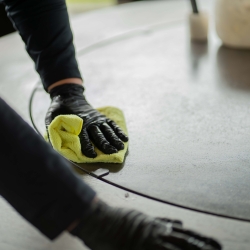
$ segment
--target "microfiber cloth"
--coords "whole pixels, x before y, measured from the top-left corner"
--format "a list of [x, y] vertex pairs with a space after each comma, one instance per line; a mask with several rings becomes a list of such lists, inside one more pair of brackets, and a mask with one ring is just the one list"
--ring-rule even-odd
[[[109, 155], [105, 154], [95, 147], [95, 150], [97, 154], [97, 158], [89, 158], [82, 154], [80, 141], [78, 136], [81, 131], [83, 124], [83, 120], [79, 117], [75, 115], [60, 115], [55, 118], [51, 123], [48, 128], [48, 130], [50, 141], [54, 149], [66, 158], [74, 162], [81, 163], [94, 163], [98, 162], [111, 163], [123, 163], [125, 155], [128, 148], [128, 142], [124, 143], [124, 149], [117, 152]], [[127, 130], [125, 120], [123, 113], [119, 108], [113, 107], [108, 106], [106, 107], [98, 108], [97, 110], [104, 115], [112, 120], [127, 134]]]

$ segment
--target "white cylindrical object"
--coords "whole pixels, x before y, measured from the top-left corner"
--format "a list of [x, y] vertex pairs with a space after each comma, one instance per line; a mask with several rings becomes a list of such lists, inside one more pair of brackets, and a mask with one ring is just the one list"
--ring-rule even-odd
[[216, 26], [217, 34], [221, 39], [224, 45], [235, 48], [250, 48], [250, 0], [216, 0], [215, 12]]
[[208, 32], [208, 17], [207, 13], [203, 12], [201, 12], [197, 14], [193, 13], [189, 15], [189, 22], [190, 32], [190, 36], [192, 40], [201, 41], [205, 41], [207, 40]]

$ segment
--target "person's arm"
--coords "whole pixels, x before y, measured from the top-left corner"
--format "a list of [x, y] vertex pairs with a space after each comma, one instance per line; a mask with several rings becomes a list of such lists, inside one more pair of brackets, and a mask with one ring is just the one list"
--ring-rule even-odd
[[1, 140], [0, 147], [0, 158], [1, 162], [0, 171], [0, 193], [20, 214], [49, 238], [53, 239], [63, 231], [67, 229], [73, 222], [87, 213], [91, 203], [96, 195], [96, 193], [78, 177], [73, 173], [69, 164], [66, 160], [57, 153], [13, 110], [0, 98], [0, 112], [1, 116], [0, 123], [0, 136]]
[[13, 0], [3, 0], [9, 17], [25, 43], [27, 52], [35, 63], [35, 67], [40, 76], [45, 89], [47, 92], [49, 87], [57, 82], [67, 79], [71, 82], [75, 79], [78, 79], [76, 83], [82, 83], [82, 79], [75, 56], [75, 49], [73, 43], [73, 37], [70, 25], [66, 4], [64, 0]]
[[[35, 63], [36, 69], [39, 74], [46, 91], [50, 92], [52, 102], [50, 107], [46, 116], [46, 126], [47, 128], [56, 115], [65, 114], [76, 114], [84, 120], [84, 126], [79, 136], [81, 144], [82, 153], [87, 156], [92, 158], [97, 157], [91, 141], [103, 152], [107, 154], [115, 153], [124, 148], [123, 141], [127, 141], [128, 137], [122, 132], [114, 122], [110, 121], [94, 109], [87, 102], [83, 94], [82, 80], [75, 56], [75, 49], [73, 43], [73, 37], [69, 21], [65, 0], [5, 0], [4, 1], [8, 15], [21, 36], [26, 45], [26, 50]], [[65, 86], [70, 96], [65, 94]], [[73, 101], [77, 99], [78, 103]], [[60, 96], [59, 100], [56, 96]]]

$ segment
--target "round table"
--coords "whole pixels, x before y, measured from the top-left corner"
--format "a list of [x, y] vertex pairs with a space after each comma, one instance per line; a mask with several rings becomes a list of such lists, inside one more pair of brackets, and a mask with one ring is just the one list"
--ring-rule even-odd
[[[151, 2], [144, 9], [151, 7], [151, 21], [142, 26], [138, 25], [138, 16], [128, 11], [118, 21], [135, 23], [139, 27], [124, 31], [88, 45], [78, 47], [78, 62], [85, 78], [86, 97], [94, 107], [107, 106], [115, 106], [123, 109], [126, 119], [130, 138], [129, 151], [123, 164], [79, 164], [83, 168], [93, 171], [99, 168], [108, 168], [111, 173], [101, 179], [151, 198], [191, 209], [250, 221], [250, 121], [249, 117], [250, 105], [250, 52], [233, 50], [222, 47], [220, 42], [212, 30], [208, 43], [196, 43], [190, 41], [187, 24], [185, 8], [175, 13], [172, 9], [170, 16], [164, 4]], [[34, 122], [40, 125], [40, 130], [44, 132], [44, 118], [50, 100], [43, 90], [35, 94], [33, 105]], [[84, 28], [77, 29], [76, 36], [86, 32]], [[160, 10], [165, 12], [161, 17]], [[99, 32], [93, 27], [93, 32]]]

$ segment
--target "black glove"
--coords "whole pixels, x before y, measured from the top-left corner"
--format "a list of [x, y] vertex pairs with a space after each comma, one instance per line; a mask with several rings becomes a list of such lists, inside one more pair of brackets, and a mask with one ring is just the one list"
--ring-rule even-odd
[[89, 214], [86, 215], [71, 233], [72, 234], [78, 237], [92, 250], [218, 250], [222, 249], [221, 245], [216, 241], [210, 238], [207, 238], [196, 233], [195, 232], [183, 229], [180, 221], [173, 221], [162, 218], [151, 218], [137, 211], [116, 208], [112, 208], [100, 201], [99, 201], [92, 205]]
[[106, 154], [110, 154], [118, 152], [118, 150], [124, 149], [124, 145], [122, 141], [127, 142], [128, 138], [124, 133], [115, 123], [115, 122], [109, 119], [90, 106], [86, 100], [83, 94], [84, 89], [81, 85], [75, 84], [66, 84], [53, 88], [50, 93], [51, 100], [51, 104], [46, 115], [45, 122], [47, 128], [54, 118], [59, 115], [74, 114], [82, 118], [84, 122], [82, 130], [79, 136], [81, 144], [81, 150], [84, 155], [88, 157], [95, 158], [97, 155], [91, 142], [92, 141], [96, 147]]

